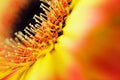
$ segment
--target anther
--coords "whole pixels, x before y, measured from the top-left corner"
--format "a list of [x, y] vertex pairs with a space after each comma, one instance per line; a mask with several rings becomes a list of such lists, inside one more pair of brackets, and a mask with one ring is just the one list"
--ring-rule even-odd
[[37, 24], [38, 23], [41, 24], [40, 20], [42, 20], [39, 18], [41, 17], [35, 14], [33, 18]]

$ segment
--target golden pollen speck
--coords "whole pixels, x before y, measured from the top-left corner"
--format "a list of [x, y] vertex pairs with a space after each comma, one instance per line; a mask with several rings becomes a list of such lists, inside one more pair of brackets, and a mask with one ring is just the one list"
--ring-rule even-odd
[[[39, 58], [45, 56], [46, 53], [50, 53], [53, 49], [54, 51], [54, 46], [57, 41], [57, 38], [63, 33], [62, 28], [63, 28], [66, 17], [69, 13], [70, 11], [70, 7], [69, 2], [70, 4], [71, 0], [39, 0], [43, 2], [42, 4], [41, 2], [40, 8], [42, 8], [45, 13], [46, 14], [41, 13], [38, 15], [35, 14], [33, 18], [34, 19], [36, 23], [35, 24], [29, 23], [30, 28], [26, 26], [24, 30], [23, 29], [24, 33], [21, 31], [15, 32], [15, 38], [6, 39], [4, 48], [0, 50], [0, 65], [3, 66], [4, 69], [0, 68], [0, 71], [5, 71], [7, 69], [11, 69], [11, 70], [10, 74], [7, 74], [7, 76], [11, 74], [16, 70], [21, 67], [25, 66], [29, 64], [28, 68], [29, 67]], [[46, 4], [50, 5], [49, 6], [49, 7], [45, 5]], [[4, 77], [0, 77], [0, 79], [6, 77], [2, 76]]]

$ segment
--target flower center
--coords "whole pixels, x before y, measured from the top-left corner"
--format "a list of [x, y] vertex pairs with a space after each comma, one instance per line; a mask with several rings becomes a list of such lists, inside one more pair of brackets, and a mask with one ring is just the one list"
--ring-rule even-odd
[[64, 27], [64, 25], [67, 15], [70, 13], [70, 4], [71, 0], [39, 0], [43, 2], [42, 4], [41, 2], [40, 8], [42, 8], [45, 13], [46, 14], [41, 13], [38, 15], [35, 14], [33, 18], [35, 20], [35, 24], [29, 23], [30, 28], [28, 27], [25, 28], [24, 31], [21, 31], [15, 32], [15, 36], [17, 37], [13, 38], [7, 39], [5, 43], [4, 49], [1, 50], [0, 53], [0, 64], [2, 63], [1, 61], [10, 62], [17, 64], [22, 64], [22, 65], [30, 62], [32, 64], [39, 58], [44, 56], [47, 54], [45, 53], [50, 53], [54, 48], [55, 43], [57, 43], [57, 38], [64, 33], [63, 32], [62, 28]]

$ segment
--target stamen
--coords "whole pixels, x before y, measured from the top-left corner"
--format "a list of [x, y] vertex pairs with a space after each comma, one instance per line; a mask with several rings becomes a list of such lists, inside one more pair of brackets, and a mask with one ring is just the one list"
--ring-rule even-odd
[[33, 18], [37, 24], [38, 23], [41, 24], [40, 19], [41, 21], [40, 17], [35, 14]]
[[33, 35], [29, 32], [32, 32], [27, 26], [24, 30], [26, 34], [27, 34], [31, 37], [33, 37]]
[[[30, 28], [26, 26], [24, 30], [24, 32], [20, 31], [19, 31], [15, 33], [16, 37], [14, 39], [12, 38], [6, 40], [6, 44], [5, 45], [4, 50], [0, 51], [0, 61], [0, 65], [4, 66], [2, 62], [1, 61], [4, 60], [4, 62], [8, 62], [4, 64], [8, 66], [4, 69], [8, 69], [10, 67], [11, 69], [16, 68], [19, 66], [24, 66], [28, 65], [29, 66], [33, 64], [37, 59], [44, 56], [48, 53], [51, 53], [51, 51], [55, 50], [54, 47], [55, 43], [56, 45], [57, 39], [58, 37], [63, 34], [63, 29], [62, 31], [63, 26], [63, 22], [64, 24], [66, 18], [64, 16], [68, 15], [69, 13], [69, 2], [71, 2], [71, 0], [39, 0], [41, 1], [45, 3], [44, 5], [43, 3], [40, 5], [40, 9], [41, 8], [44, 10], [45, 14], [41, 13], [38, 15], [35, 14], [33, 18], [34, 19], [36, 23], [34, 24], [30, 23], [27, 25], [31, 27]], [[45, 5], [46, 4], [50, 5], [49, 6], [49, 7]]]

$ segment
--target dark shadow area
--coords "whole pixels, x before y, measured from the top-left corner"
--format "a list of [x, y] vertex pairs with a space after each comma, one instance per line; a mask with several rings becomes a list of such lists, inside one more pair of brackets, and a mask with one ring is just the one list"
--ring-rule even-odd
[[[30, 27], [29, 24], [29, 23], [34, 24], [35, 24], [35, 21], [32, 19], [35, 14], [39, 15], [39, 13], [43, 13], [43, 11], [40, 7], [40, 4], [43, 3], [39, 1], [41, 0], [33, 0], [29, 3], [28, 7], [25, 8], [20, 11], [20, 14], [18, 14], [19, 18], [18, 16], [18, 20], [16, 20], [16, 22], [12, 25], [14, 25], [13, 29], [13, 33], [12, 37], [15, 37], [14, 33], [18, 31], [23, 31], [25, 27], [27, 26]], [[24, 33], [25, 32], [23, 32], [23, 33]]]

